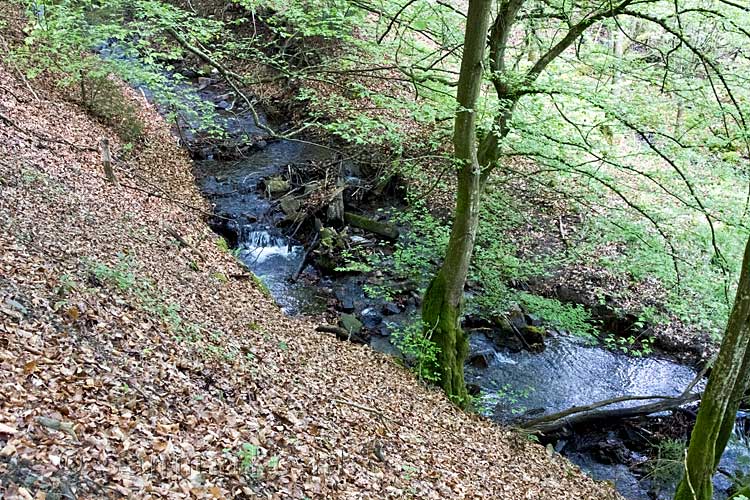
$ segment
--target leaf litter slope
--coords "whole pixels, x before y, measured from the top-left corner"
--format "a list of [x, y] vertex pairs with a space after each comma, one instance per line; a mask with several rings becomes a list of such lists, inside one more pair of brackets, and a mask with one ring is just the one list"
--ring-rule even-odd
[[284, 317], [226, 251], [221, 251], [198, 209], [209, 210], [194, 186], [189, 159], [177, 146], [159, 115], [137, 96], [147, 128], [147, 140], [130, 161], [117, 163], [118, 186], [106, 183], [96, 147], [101, 137], [110, 137], [116, 156], [122, 149], [110, 132], [52, 91], [37, 90], [41, 99], [36, 101], [8, 68], [0, 66], [0, 191], [0, 496], [7, 498], [229, 498], [404, 498], [599, 499], [619, 498], [607, 484], [593, 482], [563, 458], [481, 418], [459, 412], [439, 393], [420, 384], [386, 356], [315, 332], [310, 321]]

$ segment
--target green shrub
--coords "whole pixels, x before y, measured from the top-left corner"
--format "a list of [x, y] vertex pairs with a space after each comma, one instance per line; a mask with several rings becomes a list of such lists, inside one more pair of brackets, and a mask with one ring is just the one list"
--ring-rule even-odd
[[580, 304], [571, 305], [562, 303], [558, 300], [539, 296], [524, 292], [517, 293], [518, 300], [524, 308], [543, 318], [544, 321], [557, 328], [562, 329], [577, 335], [592, 339], [595, 337], [597, 332], [591, 322], [592, 319], [590, 313]]
[[[431, 340], [432, 331], [426, 329], [424, 325], [420, 320], [393, 329], [391, 336], [391, 341], [406, 359], [413, 361], [413, 371], [420, 379], [432, 382], [435, 382], [439, 380], [437, 357], [439, 350], [438, 346]], [[388, 327], [395, 327], [392, 323]]]
[[137, 107], [125, 97], [120, 86], [110, 77], [92, 71], [80, 79], [81, 101], [84, 107], [90, 114], [98, 119], [103, 123], [111, 127], [125, 145], [139, 142], [144, 134], [144, 124], [139, 115]]
[[663, 486], [675, 485], [682, 477], [684, 469], [684, 456], [686, 447], [686, 443], [685, 439], [674, 439], [668, 438], [659, 442], [654, 446], [655, 456], [648, 464], [648, 477], [657, 484]]

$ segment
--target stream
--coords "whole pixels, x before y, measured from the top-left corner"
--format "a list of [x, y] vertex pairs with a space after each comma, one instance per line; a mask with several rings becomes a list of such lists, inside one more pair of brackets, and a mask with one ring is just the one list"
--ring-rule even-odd
[[[351, 274], [327, 276], [310, 265], [302, 266], [306, 247], [281, 226], [285, 216], [267, 190], [268, 179], [285, 174], [290, 165], [302, 166], [334, 159], [332, 149], [304, 142], [265, 139], [248, 112], [238, 109], [239, 100], [213, 80], [206, 86], [208, 76], [180, 84], [182, 93], [191, 92], [202, 101], [212, 103], [218, 114], [217, 123], [239, 142], [253, 142], [240, 159], [228, 160], [215, 157], [210, 150], [193, 149], [196, 181], [202, 193], [212, 205], [214, 215], [208, 222], [216, 232], [224, 237], [239, 259], [260, 278], [285, 314], [319, 315], [332, 309], [356, 316], [370, 334], [369, 343], [374, 349], [394, 355], [399, 354], [388, 338], [392, 325], [403, 324], [419, 310], [419, 298], [411, 297], [396, 304], [368, 298], [364, 291], [372, 276]], [[546, 348], [540, 353], [499, 346], [485, 333], [475, 330], [471, 335], [471, 353], [480, 354], [482, 361], [466, 365], [466, 381], [480, 388], [483, 413], [504, 424], [522, 416], [535, 417], [574, 406], [623, 395], [678, 395], [696, 375], [694, 369], [657, 356], [634, 357], [616, 353], [569, 334], [552, 334], [546, 341]], [[627, 448], [616, 430], [590, 429], [596, 440], [589, 439], [589, 429], [553, 443], [555, 448], [595, 478], [613, 482], [619, 491], [629, 500], [669, 499], [671, 491], [669, 486], [660, 489], [643, 473], [646, 452]], [[750, 473], [750, 449], [745, 414], [739, 414], [734, 436], [722, 460], [721, 469]], [[716, 499], [725, 499], [731, 483], [723, 474], [716, 474]], [[184, 120], [180, 133], [189, 146], [195, 135], [189, 120]], [[355, 231], [350, 237], [353, 245], [369, 241], [374, 237]], [[299, 279], [291, 279], [302, 268]]]

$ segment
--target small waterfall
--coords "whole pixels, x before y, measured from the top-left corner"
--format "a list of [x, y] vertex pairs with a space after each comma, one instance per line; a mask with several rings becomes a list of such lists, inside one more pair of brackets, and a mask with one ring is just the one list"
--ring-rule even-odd
[[742, 411], [738, 411], [733, 432], [735, 438], [744, 445], [750, 449], [750, 422], [747, 421], [750, 419], [750, 413]]
[[498, 351], [497, 350], [494, 354], [494, 362], [504, 364], [510, 364], [514, 365], [518, 362], [514, 360], [508, 356]]
[[243, 227], [241, 237], [239, 243], [247, 248], [285, 247], [289, 246], [289, 239], [280, 235], [273, 235], [267, 228], [259, 229], [256, 227]]

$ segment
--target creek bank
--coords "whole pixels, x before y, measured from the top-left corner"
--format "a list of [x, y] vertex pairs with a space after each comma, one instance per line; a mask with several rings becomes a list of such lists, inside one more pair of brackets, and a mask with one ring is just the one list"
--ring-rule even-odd
[[[344, 158], [330, 145], [298, 140], [273, 139], [258, 133], [258, 125], [236, 101], [227, 102], [226, 88], [213, 80], [193, 80], [201, 99], [213, 101], [219, 117], [233, 124], [228, 137], [219, 143], [181, 128], [180, 133], [194, 154], [196, 179], [204, 196], [212, 203], [214, 215], [208, 223], [264, 283], [286, 313], [324, 315], [330, 325], [321, 329], [342, 339], [370, 344], [375, 349], [397, 355], [389, 336], [394, 325], [404, 324], [419, 311], [420, 299], [413, 283], [401, 283], [402, 294], [386, 298], [373, 298], [366, 291], [387, 281], [387, 269], [341, 270], [340, 254], [360, 247], [388, 254], [394, 250], [388, 241], [399, 237], [397, 230], [378, 218], [378, 208], [388, 208], [398, 200], [381, 196], [366, 196], [372, 185], [356, 162]], [[467, 317], [465, 327], [472, 332], [472, 351], [467, 368], [467, 379], [476, 395], [480, 393], [491, 417], [506, 424], [522, 416], [528, 418], [621, 394], [678, 394], [696, 373], [690, 368], [654, 356], [637, 359], [594, 346], [567, 334], [545, 327], [542, 319], [518, 308], [496, 318]], [[603, 477], [628, 470], [628, 483], [640, 484], [638, 470], [632, 470], [636, 461], [627, 441], [615, 441], [609, 432], [601, 434], [577, 433], [552, 443], [558, 450]], [[366, 230], [346, 213], [365, 212], [377, 225]], [[629, 332], [620, 326], [633, 319], [626, 316], [624, 321], [610, 321], [612, 331]]]
[[613, 282], [614, 278], [604, 271], [592, 271], [570, 275], [570, 271], [559, 270], [546, 277], [538, 277], [520, 285], [518, 289], [540, 296], [558, 300], [564, 304], [583, 306], [590, 314], [599, 329], [618, 338], [654, 338], [651, 347], [681, 363], [702, 367], [715, 355], [719, 344], [706, 333], [689, 330], [676, 317], [669, 317], [669, 328], [660, 327], [643, 320], [639, 316], [639, 311], [648, 306], [658, 308], [658, 304], [653, 303], [652, 299], [644, 299], [635, 305], [612, 294], [601, 294], [600, 291], [615, 288], [621, 285]]

